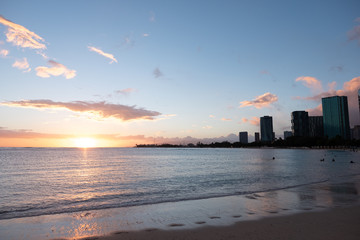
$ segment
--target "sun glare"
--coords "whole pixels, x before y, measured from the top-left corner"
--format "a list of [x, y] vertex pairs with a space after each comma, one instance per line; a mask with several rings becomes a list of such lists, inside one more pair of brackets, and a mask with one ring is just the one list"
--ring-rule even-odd
[[92, 138], [75, 138], [77, 139], [73, 139], [73, 140], [75, 147], [82, 148], [89, 148], [96, 147], [96, 140]]

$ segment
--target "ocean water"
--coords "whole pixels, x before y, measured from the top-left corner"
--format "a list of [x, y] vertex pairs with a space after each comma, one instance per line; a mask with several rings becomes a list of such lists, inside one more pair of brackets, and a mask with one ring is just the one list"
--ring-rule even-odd
[[276, 149], [199, 149], [183, 148], [179, 149], [151, 148], [100, 148], [88, 149], [66, 148], [0, 148], [0, 219], [7, 219], [110, 208], [114, 208], [180, 201], [211, 198], [216, 197], [269, 192], [275, 190], [287, 189], [319, 183], [333, 181], [338, 181], [360, 175], [360, 152], [334, 150]]

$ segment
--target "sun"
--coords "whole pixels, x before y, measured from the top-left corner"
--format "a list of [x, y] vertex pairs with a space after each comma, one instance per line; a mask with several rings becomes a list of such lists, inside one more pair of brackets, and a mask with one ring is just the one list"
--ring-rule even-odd
[[83, 138], [77, 138], [73, 139], [73, 140], [75, 147], [80, 148], [91, 148], [96, 147], [96, 139], [92, 138], [89, 138], [85, 137]]

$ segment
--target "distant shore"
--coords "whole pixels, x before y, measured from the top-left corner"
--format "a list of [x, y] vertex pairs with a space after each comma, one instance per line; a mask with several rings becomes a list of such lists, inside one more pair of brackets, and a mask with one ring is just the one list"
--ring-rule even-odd
[[85, 238], [83, 239], [114, 240], [128, 240], [133, 239], [137, 240], [160, 239], [182, 239], [187, 240], [196, 239], [200, 240], [231, 239], [278, 240], [298, 239], [317, 240], [321, 239], [332, 240], [336, 240], [340, 239], [347, 240], [355, 240], [359, 239], [360, 233], [360, 206], [354, 206], [343, 208], [334, 208], [326, 211], [316, 212], [301, 213], [293, 215], [265, 218], [260, 220], [239, 222], [230, 226], [215, 227], [215, 226], [184, 230], [176, 230], [176, 225], [173, 230], [168, 230], [148, 229], [141, 231], [128, 232], [124, 231], [116, 232], [108, 236]]

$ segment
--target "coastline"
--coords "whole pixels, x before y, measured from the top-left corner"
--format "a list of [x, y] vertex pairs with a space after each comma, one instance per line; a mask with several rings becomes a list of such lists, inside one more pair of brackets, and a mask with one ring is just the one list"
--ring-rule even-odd
[[[247, 239], [357, 239], [360, 233], [358, 226], [360, 222], [360, 176], [356, 176], [351, 179], [347, 178], [342, 181], [330, 181], [286, 189], [232, 196], [195, 200], [191, 200], [120, 208], [116, 208], [30, 217], [0, 220], [0, 234], [3, 239], [92, 239], [105, 240], [128, 239], [238, 239], [243, 236]], [[354, 234], [357, 238], [353, 238]]]
[[116, 240], [120, 239], [124, 240], [131, 239], [139, 240], [152, 239], [190, 239], [188, 240], [196, 239], [200, 240], [217, 239], [250, 239], [257, 240], [306, 239], [310, 240], [314, 239], [325, 239], [329, 240], [334, 239], [355, 240], [359, 238], [360, 232], [359, 223], [360, 225], [360, 206], [351, 206], [353, 207], [335, 208], [318, 212], [299, 213], [293, 215], [263, 218], [263, 219], [252, 221], [244, 221], [238, 222], [230, 226], [215, 227], [207, 227], [183, 230], [168, 230], [148, 229], [141, 231], [130, 232], [120, 231], [107, 236], [86, 238], [82, 239], [112, 240]]

